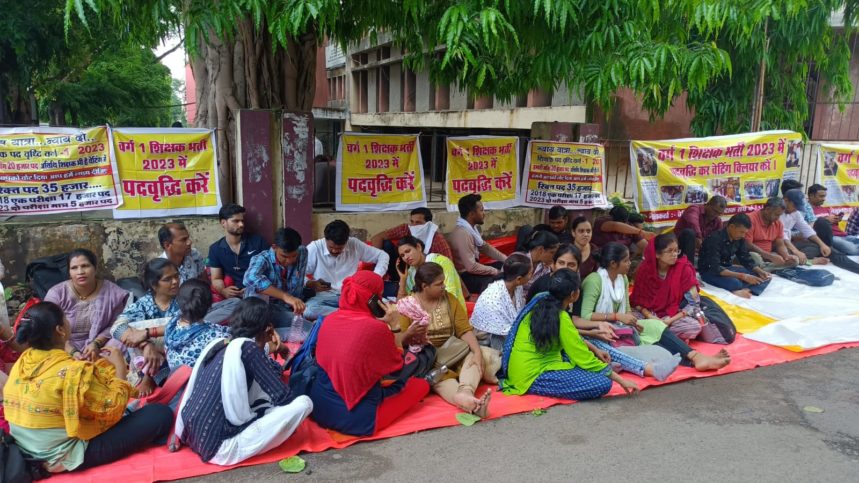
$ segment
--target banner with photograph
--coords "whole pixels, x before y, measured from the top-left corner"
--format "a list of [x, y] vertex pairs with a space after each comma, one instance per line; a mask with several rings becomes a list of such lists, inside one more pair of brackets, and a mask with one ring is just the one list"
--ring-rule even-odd
[[86, 129], [45, 127], [0, 129], [0, 216], [43, 214], [108, 209], [117, 206], [122, 200], [117, 188], [118, 182], [116, 166], [111, 155], [107, 126]]
[[859, 145], [837, 144], [820, 144], [818, 151], [818, 162], [817, 179], [819, 183], [826, 187], [826, 198], [824, 206], [828, 207], [835, 213], [842, 213], [849, 214], [853, 208], [859, 206]]
[[[798, 148], [801, 154], [802, 135], [789, 131], [768, 131], [735, 135], [656, 141], [632, 141], [630, 145], [631, 170], [637, 187], [634, 195], [636, 206], [648, 222], [658, 225], [674, 224], [688, 205], [703, 203], [709, 196], [720, 195], [727, 199], [728, 206], [724, 214], [755, 211], [767, 198], [778, 194], [781, 181], [785, 172], [789, 154]], [[798, 164], [799, 158], [791, 160]]]
[[558, 205], [571, 209], [589, 209], [597, 207], [601, 208], [610, 206], [605, 194], [604, 159], [604, 147], [599, 144], [558, 142], [533, 140], [528, 143], [524, 173], [523, 196], [523, 204], [530, 207], [547, 208]]
[[179, 215], [194, 215], [217, 214], [221, 206], [219, 192], [216, 147], [214, 132], [208, 129], [182, 128], [113, 128], [110, 133], [120, 175], [123, 204], [114, 210], [114, 218], [169, 217]]
[[518, 137], [480, 136], [467, 136], [463, 137], [447, 137], [446, 203], [449, 211], [458, 211], [458, 202], [461, 197], [473, 193], [480, 194], [482, 203], [486, 209], [502, 209], [520, 205], [520, 189]]
[[342, 133], [339, 144], [336, 165], [336, 211], [382, 211], [405, 210], [426, 206], [423, 169], [418, 135], [393, 135], [350, 133]]

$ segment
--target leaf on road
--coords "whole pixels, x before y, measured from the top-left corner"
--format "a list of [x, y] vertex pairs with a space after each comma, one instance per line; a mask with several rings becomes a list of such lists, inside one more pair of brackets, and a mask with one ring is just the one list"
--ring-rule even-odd
[[304, 470], [306, 466], [306, 462], [301, 457], [295, 456], [291, 456], [293, 457], [286, 458], [279, 461], [278, 465], [283, 472], [290, 473], [299, 473]]
[[465, 426], [471, 426], [475, 423], [481, 419], [480, 417], [472, 414], [466, 413], [459, 413], [455, 416], [459, 423]]

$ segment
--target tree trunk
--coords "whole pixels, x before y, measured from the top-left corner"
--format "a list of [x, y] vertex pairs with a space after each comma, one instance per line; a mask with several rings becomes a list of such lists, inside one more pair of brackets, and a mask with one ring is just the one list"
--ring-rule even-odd
[[198, 46], [198, 55], [191, 58], [191, 67], [196, 83], [196, 110], [195, 126], [216, 129], [220, 188], [224, 203], [235, 199], [233, 175], [236, 161], [236, 111], [240, 109], [278, 109], [310, 112], [315, 92], [316, 51], [318, 47], [315, 30], [297, 39], [292, 39], [286, 48], [272, 48], [272, 39], [265, 25], [255, 28], [251, 19], [243, 19], [238, 24], [236, 35], [231, 40], [223, 41], [213, 34]]

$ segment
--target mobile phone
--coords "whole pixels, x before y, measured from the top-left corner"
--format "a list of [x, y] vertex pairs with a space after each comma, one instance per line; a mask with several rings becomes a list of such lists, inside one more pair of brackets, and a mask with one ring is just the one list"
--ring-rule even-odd
[[397, 264], [397, 268], [399, 272], [406, 272], [407, 268], [407, 265], [405, 261], [400, 257], [398, 257]]
[[321, 279], [317, 282], [322, 286], [329, 288], [331, 287], [331, 283]]
[[370, 310], [372, 315], [377, 318], [381, 318], [385, 317], [386, 313], [384, 309], [379, 305], [380, 299], [377, 294], [373, 294], [370, 298], [368, 302], [368, 306]]

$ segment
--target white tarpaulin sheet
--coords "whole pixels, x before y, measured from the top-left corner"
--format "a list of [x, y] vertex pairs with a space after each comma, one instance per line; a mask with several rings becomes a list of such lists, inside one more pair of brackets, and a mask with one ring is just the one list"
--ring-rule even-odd
[[829, 264], [824, 266], [814, 266], [813, 269], [823, 269], [831, 272], [837, 277], [832, 285], [824, 287], [811, 287], [799, 284], [774, 275], [769, 285], [761, 296], [754, 296], [750, 299], [739, 298], [730, 292], [707, 284], [702, 284], [707, 292], [729, 303], [756, 311], [779, 321], [792, 318], [800, 318], [827, 315], [836, 316], [859, 312], [859, 275], [852, 273]]
[[859, 341], [859, 314], [851, 315], [807, 317], [797, 317], [773, 323], [753, 332], [743, 335], [748, 339], [769, 344], [802, 351], [814, 349], [835, 343], [854, 342]]

